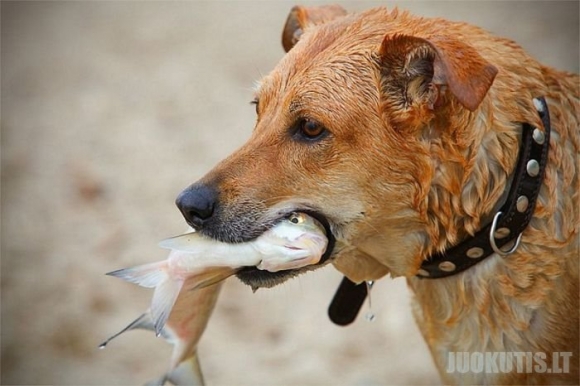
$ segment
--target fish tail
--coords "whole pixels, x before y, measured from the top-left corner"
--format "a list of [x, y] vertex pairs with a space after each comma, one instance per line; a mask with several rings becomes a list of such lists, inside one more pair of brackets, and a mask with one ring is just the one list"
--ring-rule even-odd
[[203, 386], [205, 384], [199, 363], [197, 355], [195, 354], [184, 361], [180, 363], [177, 367], [171, 370], [158, 379], [149, 382], [144, 386], [158, 386], [169, 382], [173, 385]]
[[129, 282], [134, 283], [147, 288], [155, 288], [152, 303], [150, 309], [151, 317], [156, 335], [160, 336], [169, 316], [183, 284], [183, 280], [175, 280], [169, 275], [168, 268], [168, 261], [163, 261], [115, 271], [108, 273], [108, 275], [117, 277]]
[[110, 341], [114, 339], [120, 335], [128, 331], [135, 329], [140, 329], [153, 330], [154, 328], [153, 323], [152, 325], [151, 319], [148, 313], [144, 313], [120, 331], [115, 334], [111, 336], [98, 346], [100, 349], [104, 349]]
[[168, 265], [167, 260], [162, 261], [114, 271], [107, 273], [106, 275], [117, 277], [123, 280], [148, 288], [155, 288], [161, 283], [169, 278], [168, 271], [167, 272]]

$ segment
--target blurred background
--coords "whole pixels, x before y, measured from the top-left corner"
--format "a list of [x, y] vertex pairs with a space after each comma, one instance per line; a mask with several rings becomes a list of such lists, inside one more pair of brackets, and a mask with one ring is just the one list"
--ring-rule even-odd
[[[173, 201], [179, 192], [248, 139], [254, 122], [254, 107], [250, 105], [254, 81], [270, 71], [283, 54], [279, 35], [293, 1], [184, 2], [15, 2], [1, 1], [1, 384], [79, 384], [119, 385], [140, 384], [164, 373], [172, 347], [148, 332], [130, 332], [100, 351], [96, 347], [103, 339], [122, 328], [148, 307], [151, 291], [105, 276], [104, 272], [166, 258], [166, 252], [157, 247], [158, 240], [181, 233], [186, 227]], [[346, 385], [439, 384], [438, 375], [411, 316], [410, 297], [403, 279], [382, 279], [372, 290], [373, 323], [362, 316], [349, 327], [336, 327], [328, 319], [325, 311], [342, 276], [329, 267], [270, 290], [253, 292], [235, 279], [228, 280], [199, 349], [208, 385]], [[542, 63], [575, 72], [579, 70], [579, 5], [578, 1], [440, 2], [351, 2], [338, 2], [351, 12], [377, 6], [398, 6], [424, 16], [437, 16], [473, 23], [518, 42]]]

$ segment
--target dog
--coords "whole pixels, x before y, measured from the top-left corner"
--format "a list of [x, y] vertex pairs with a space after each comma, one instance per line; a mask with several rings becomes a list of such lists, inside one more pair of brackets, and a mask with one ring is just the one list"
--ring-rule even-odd
[[579, 194], [580, 115], [579, 76], [542, 66], [515, 43], [465, 23], [417, 17], [398, 10], [375, 9], [351, 15], [339, 6], [293, 7], [283, 29], [282, 44], [287, 53], [271, 73], [260, 81], [254, 99], [258, 119], [249, 141], [177, 197], [176, 203], [189, 225], [206, 236], [232, 243], [250, 241], [293, 212], [305, 212], [322, 222], [331, 241], [321, 263], [306, 268], [272, 273], [247, 267], [237, 277], [254, 288], [273, 286], [306, 271], [331, 263], [355, 284], [384, 277], [405, 277], [414, 296], [413, 313], [445, 384], [579, 384]]

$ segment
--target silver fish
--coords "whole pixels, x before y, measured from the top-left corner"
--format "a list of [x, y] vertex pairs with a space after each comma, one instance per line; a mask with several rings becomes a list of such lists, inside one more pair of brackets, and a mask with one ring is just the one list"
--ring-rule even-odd
[[303, 213], [293, 213], [288, 218], [281, 221], [256, 239], [249, 242], [233, 244], [219, 242], [193, 232], [164, 240], [158, 246], [191, 254], [188, 258], [182, 259], [181, 264], [183, 268], [190, 269], [198, 267], [219, 266], [239, 267], [246, 266], [255, 266], [259, 269], [266, 270], [273, 272], [301, 267], [317, 263], [324, 252], [328, 241], [323, 227], [316, 219]]
[[224, 243], [203, 236], [193, 232], [162, 241], [159, 246], [171, 249], [168, 258], [163, 261], [115, 271], [107, 274], [149, 288], [155, 288], [150, 310], [156, 334], [160, 335], [176, 301], [182, 289], [193, 290], [217, 283], [232, 275], [244, 266], [255, 266], [259, 269], [267, 270], [272, 272], [301, 267], [317, 263], [325, 251], [328, 242], [322, 226], [312, 217], [302, 213], [297, 213], [283, 220], [253, 241], [235, 244]]

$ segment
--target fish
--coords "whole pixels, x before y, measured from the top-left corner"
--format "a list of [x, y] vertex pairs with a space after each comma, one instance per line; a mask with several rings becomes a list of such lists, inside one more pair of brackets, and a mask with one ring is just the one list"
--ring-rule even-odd
[[200, 235], [194, 232], [188, 233], [161, 241], [159, 247], [190, 253], [191, 257], [184, 263], [191, 267], [200, 266], [227, 266], [232, 267], [255, 266], [259, 269], [273, 272], [301, 267], [317, 263], [325, 251], [328, 242], [324, 228], [315, 218], [303, 213], [292, 213], [289, 217], [281, 221], [253, 241], [242, 243], [223, 243]]
[[111, 272], [107, 274], [155, 290], [150, 308], [122, 330], [101, 343], [100, 348], [105, 348], [109, 342], [125, 332], [137, 329], [151, 330], [174, 346], [168, 371], [158, 379], [151, 381], [146, 385], [162, 385], [169, 382], [175, 385], [203, 385], [204, 381], [197, 355], [197, 345], [206, 327], [217, 300], [223, 281], [245, 266], [252, 266], [274, 272], [279, 270], [297, 268], [318, 262], [325, 251], [328, 243], [323, 226], [312, 217], [302, 213], [294, 213], [277, 224], [255, 240], [245, 243], [227, 244], [200, 235], [190, 228], [188, 233], [162, 241], [160, 246], [171, 250], [166, 260]]
[[[162, 385], [168, 382], [174, 385], [204, 385], [204, 380], [197, 354], [197, 345], [206, 327], [215, 305], [223, 283], [218, 283], [193, 291], [182, 291], [179, 295], [165, 326], [160, 330], [160, 336], [174, 346], [169, 366], [168, 371], [159, 378], [149, 382], [145, 385]], [[104, 349], [111, 340], [128, 331], [139, 329], [155, 331], [151, 310], [149, 309], [123, 329], [100, 344], [99, 348]], [[187, 281], [196, 279], [188, 279], [184, 286], [192, 285]]]
[[252, 266], [273, 272], [307, 266], [318, 263], [325, 251], [328, 243], [324, 228], [316, 219], [303, 213], [294, 213], [276, 224], [253, 241], [241, 243], [226, 243], [201, 235], [195, 231], [162, 241], [159, 246], [172, 250], [167, 259], [162, 261], [114, 271], [107, 274], [144, 287], [155, 289], [149, 312], [152, 319], [155, 333], [160, 336], [181, 290], [193, 291], [223, 281], [243, 267]]

